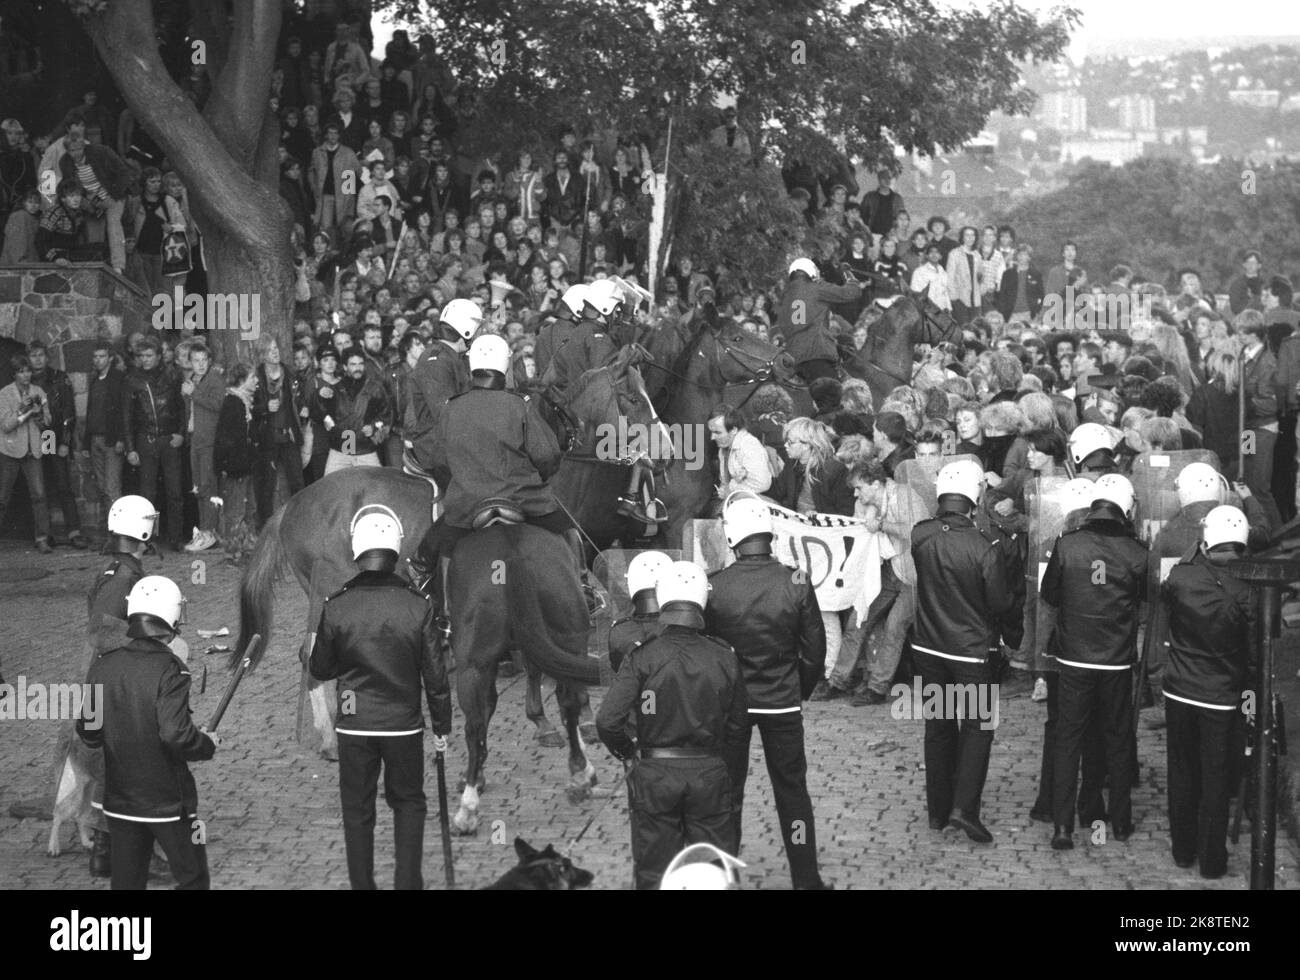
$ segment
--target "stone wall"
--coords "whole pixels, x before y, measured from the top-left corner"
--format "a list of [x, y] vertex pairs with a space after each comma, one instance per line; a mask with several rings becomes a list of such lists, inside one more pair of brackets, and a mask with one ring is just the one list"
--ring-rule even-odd
[[[84, 427], [88, 383], [94, 343], [101, 339], [115, 341], [148, 328], [152, 311], [146, 292], [102, 263], [80, 263], [67, 266], [36, 264], [0, 267], [0, 370], [0, 387], [13, 380], [7, 357], [38, 338], [49, 347], [51, 366], [68, 372], [76, 396], [79, 440]], [[95, 501], [84, 499], [87, 492], [93, 497], [88, 461], [76, 459], [71, 479], [86, 530], [94, 529], [100, 517]], [[0, 533], [29, 539], [31, 518], [25, 488], [17, 488], [10, 513]], [[62, 523], [62, 511], [51, 498], [51, 517], [57, 532]]]

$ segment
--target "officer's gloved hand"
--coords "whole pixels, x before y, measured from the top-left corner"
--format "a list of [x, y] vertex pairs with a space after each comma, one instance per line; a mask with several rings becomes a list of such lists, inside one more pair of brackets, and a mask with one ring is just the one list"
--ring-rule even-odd
[[219, 747], [223, 744], [223, 740], [221, 736], [214, 732], [210, 732], [205, 728], [200, 727], [200, 731], [211, 739], [215, 747]]
[[435, 735], [433, 740], [435, 751], [439, 753], [446, 753], [448, 746], [448, 737], [444, 735]]

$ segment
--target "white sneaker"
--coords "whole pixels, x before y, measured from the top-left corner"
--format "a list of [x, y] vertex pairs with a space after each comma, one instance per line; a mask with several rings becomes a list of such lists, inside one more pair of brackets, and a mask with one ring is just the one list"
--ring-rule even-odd
[[183, 546], [183, 550], [187, 552], [193, 552], [199, 550], [199, 543], [202, 539], [203, 532], [196, 526], [194, 528], [192, 538]]
[[195, 550], [198, 551], [206, 551], [218, 544], [218, 539], [215, 533], [211, 531], [200, 531], [201, 538], [199, 543]]

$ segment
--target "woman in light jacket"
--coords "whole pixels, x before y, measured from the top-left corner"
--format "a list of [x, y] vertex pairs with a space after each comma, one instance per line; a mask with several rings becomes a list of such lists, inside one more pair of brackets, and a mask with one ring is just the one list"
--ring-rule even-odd
[[981, 312], [981, 284], [983, 277], [983, 260], [977, 247], [978, 233], [974, 227], [966, 226], [961, 229], [959, 236], [960, 245], [949, 253], [947, 261], [948, 287], [953, 306], [953, 315], [959, 323], [965, 324]]

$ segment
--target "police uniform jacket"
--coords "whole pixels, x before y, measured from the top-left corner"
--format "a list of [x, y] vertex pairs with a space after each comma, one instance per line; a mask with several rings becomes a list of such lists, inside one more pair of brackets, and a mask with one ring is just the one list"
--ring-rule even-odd
[[[558, 326], [562, 321], [556, 321], [557, 333], [552, 334], [553, 347], [548, 363], [555, 369], [555, 385], [562, 390], [566, 389], [585, 371], [600, 367], [609, 362], [617, 353], [617, 348], [601, 323], [584, 318], [563, 335], [557, 336]], [[539, 363], [538, 370], [543, 373], [547, 370]]]
[[609, 657], [611, 669], [616, 673], [627, 655], [633, 650], [657, 636], [661, 629], [657, 612], [648, 614], [636, 615], [617, 620], [610, 626], [608, 640]]
[[145, 575], [141, 561], [133, 555], [118, 552], [108, 567], [96, 577], [87, 597], [88, 625], [91, 630], [97, 629], [105, 617], [124, 621], [128, 619], [126, 599], [133, 587]]
[[99, 657], [91, 666], [86, 681], [101, 691], [101, 728], [88, 728], [86, 716], [76, 722], [77, 733], [90, 748], [103, 748], [105, 755], [105, 782], [103, 808], [106, 816], [145, 822], [175, 821], [194, 813], [197, 807], [197, 789], [186, 762], [211, 759], [215, 750], [214, 742], [193, 724], [189, 705], [190, 672], [160, 638], [140, 637]]
[[466, 357], [443, 340], [431, 345], [410, 375], [409, 399], [405, 417], [405, 435], [413, 444], [416, 456], [425, 466], [432, 457], [436, 425], [448, 400], [468, 390], [470, 386], [470, 377]]
[[422, 683], [435, 735], [448, 735], [451, 728], [451, 700], [445, 666], [438, 652], [436, 616], [431, 599], [392, 572], [363, 571], [325, 601], [308, 669], [317, 680], [337, 680], [339, 710], [335, 730], [343, 734], [396, 736], [418, 734], [424, 727], [419, 696]]
[[[747, 727], [746, 693], [737, 657], [727, 644], [687, 626], [667, 625], [659, 636], [630, 652], [606, 694], [595, 721], [600, 739], [618, 759], [632, 757], [634, 746], [628, 733], [629, 721], [634, 719], [639, 748], [691, 748], [721, 757], [724, 747], [738, 743]], [[642, 692], [653, 693], [653, 710], [648, 709], [651, 702]]]
[[787, 284], [780, 301], [776, 331], [785, 336], [787, 351], [798, 364], [815, 359], [838, 360], [838, 350], [830, 326], [831, 306], [858, 301], [863, 291], [856, 285], [834, 285], [826, 282], [797, 280]]
[[1014, 587], [1007, 570], [1008, 564], [1000, 549], [1000, 541], [980, 529], [969, 516], [948, 512], [917, 524], [913, 530], [911, 549], [917, 576], [917, 608], [913, 632], [913, 649], [949, 659], [983, 663], [997, 644], [999, 619], [1015, 605]]
[[470, 528], [476, 507], [487, 498], [498, 497], [510, 500], [528, 516], [542, 516], [558, 510], [558, 503], [547, 481], [558, 469], [563, 457], [556, 437], [529, 399], [505, 390], [474, 388], [448, 402], [438, 422], [430, 468], [444, 492], [444, 521], [453, 527]]
[[776, 714], [800, 710], [801, 701], [810, 696], [824, 669], [826, 638], [816, 593], [806, 578], [769, 556], [740, 556], [735, 563], [709, 576], [712, 592], [705, 612], [707, 632], [724, 640], [736, 650], [745, 683], [750, 713]]
[[1196, 706], [1231, 709], [1238, 708], [1251, 661], [1250, 640], [1254, 617], [1250, 586], [1213, 564], [1197, 549], [1173, 567], [1162, 588], [1162, 599], [1169, 611], [1170, 651], [1163, 684], [1164, 696]]
[[1127, 523], [1093, 513], [1076, 529], [1060, 536], [1054, 544], [1042, 581], [1041, 598], [1059, 611], [1056, 635], [1058, 663], [1092, 669], [1126, 669], [1135, 661], [1139, 604], [1147, 598], [1149, 553], [1146, 546], [1136, 539]]

